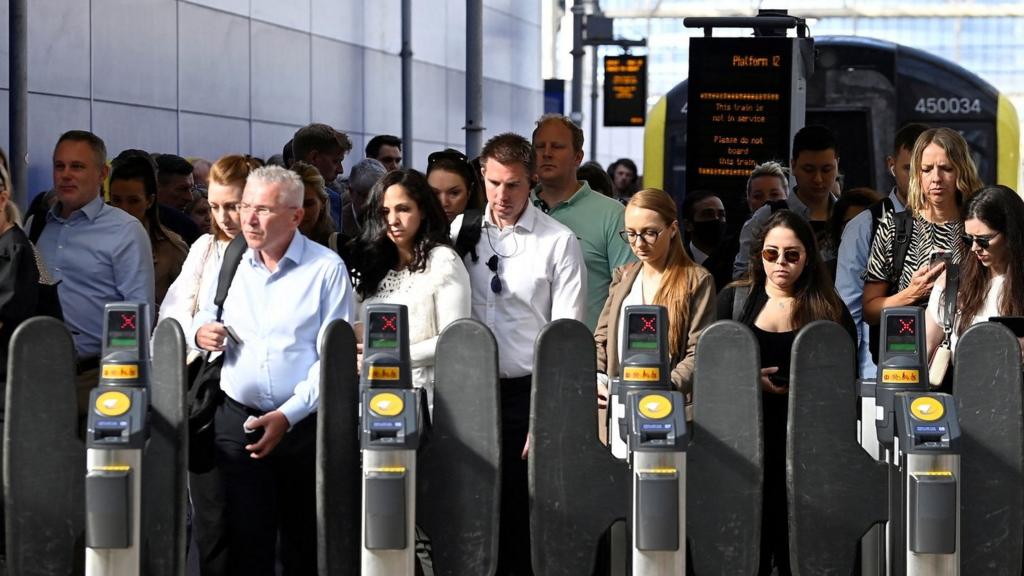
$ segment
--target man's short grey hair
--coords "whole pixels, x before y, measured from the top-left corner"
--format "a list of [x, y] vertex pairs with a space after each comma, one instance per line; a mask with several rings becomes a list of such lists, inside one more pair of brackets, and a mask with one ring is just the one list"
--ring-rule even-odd
[[281, 184], [278, 195], [278, 204], [290, 207], [301, 207], [304, 199], [304, 187], [301, 179], [296, 173], [282, 167], [270, 165], [258, 168], [250, 172], [246, 181], [246, 186], [255, 183], [265, 185]]
[[370, 158], [366, 158], [357, 163], [351, 168], [349, 178], [349, 187], [353, 194], [361, 198], [367, 196], [370, 190], [378, 180], [388, 172], [384, 165], [376, 159]]

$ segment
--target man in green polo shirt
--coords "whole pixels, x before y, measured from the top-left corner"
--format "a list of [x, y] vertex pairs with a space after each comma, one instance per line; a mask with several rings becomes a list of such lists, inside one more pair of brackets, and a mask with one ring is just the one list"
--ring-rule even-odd
[[586, 182], [577, 180], [576, 171], [582, 161], [584, 138], [582, 130], [563, 115], [547, 114], [538, 119], [533, 135], [533, 140], [539, 184], [534, 190], [533, 199], [535, 205], [572, 230], [580, 240], [587, 272], [587, 304], [586, 323], [593, 332], [607, 296], [613, 270], [636, 259], [629, 247], [617, 234], [624, 228], [624, 206], [618, 202], [592, 190]]

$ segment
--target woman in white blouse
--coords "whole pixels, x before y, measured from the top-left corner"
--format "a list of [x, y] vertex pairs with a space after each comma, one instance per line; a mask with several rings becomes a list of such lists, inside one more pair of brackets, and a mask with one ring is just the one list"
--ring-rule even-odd
[[356, 290], [360, 300], [359, 318], [364, 320], [366, 305], [378, 303], [404, 304], [408, 307], [410, 352], [414, 386], [426, 388], [432, 406], [434, 356], [438, 337], [447, 325], [458, 319], [470, 317], [470, 287], [468, 274], [461, 260], [452, 248], [448, 233], [448, 222], [442, 207], [423, 174], [408, 168], [388, 173], [371, 190], [367, 203], [365, 224], [361, 235], [356, 241], [359, 245], [359, 263], [348, 263], [358, 269]]
[[963, 208], [964, 230], [962, 238], [965, 251], [969, 253], [960, 266], [953, 317], [950, 323], [951, 332], [947, 335], [944, 329], [947, 311], [945, 285], [947, 281], [945, 272], [932, 289], [926, 314], [928, 350], [931, 355], [946, 338], [952, 353], [960, 336], [973, 325], [995, 316], [1024, 316], [1024, 260], [1020, 259], [1024, 251], [1024, 202], [1014, 190], [1004, 186], [988, 186], [975, 193]]
[[[217, 280], [222, 258], [227, 245], [242, 229], [237, 205], [240, 201], [248, 173], [258, 166], [253, 159], [240, 155], [227, 155], [214, 162], [209, 174], [208, 197], [211, 213], [211, 233], [203, 235], [193, 243], [179, 275], [168, 290], [159, 312], [159, 319], [174, 318], [187, 332], [195, 313], [205, 305], [207, 298], [212, 298], [214, 292], [209, 289]], [[190, 362], [199, 352], [194, 350], [189, 357]]]

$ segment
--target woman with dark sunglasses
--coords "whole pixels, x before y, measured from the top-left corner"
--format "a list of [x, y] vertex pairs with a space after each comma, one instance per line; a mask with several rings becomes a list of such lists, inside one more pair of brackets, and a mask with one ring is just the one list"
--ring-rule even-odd
[[447, 232], [449, 227], [442, 207], [423, 174], [410, 168], [389, 172], [374, 185], [367, 201], [364, 229], [346, 253], [354, 255], [348, 264], [356, 283], [356, 291], [360, 300], [358, 317], [364, 320], [366, 306], [376, 303], [404, 304], [408, 307], [410, 351], [413, 385], [426, 389], [432, 401], [434, 354], [439, 333], [452, 321], [470, 316], [470, 282], [465, 266], [452, 248]]
[[[785, 462], [790, 360], [793, 343], [801, 327], [818, 320], [830, 320], [843, 326], [856, 342], [856, 330], [851, 316], [833, 286], [817, 246], [814, 232], [807, 221], [788, 209], [773, 213], [752, 243], [747, 278], [727, 286], [718, 299], [718, 319], [733, 319], [750, 327], [758, 341], [761, 363], [762, 408], [764, 432], [764, 488], [761, 539], [760, 575], [768, 575], [776, 566], [780, 575], [790, 574], [788, 539], [787, 500], [785, 482]], [[849, 358], [852, 366], [856, 360], [856, 355]]]
[[[995, 316], [1024, 316], [1024, 261], [1021, 257], [1024, 252], [1024, 200], [1010, 188], [1003, 186], [989, 186], [978, 191], [965, 205], [963, 211], [965, 232], [962, 236], [963, 249], [970, 253], [959, 267], [959, 282], [948, 344], [951, 351], [955, 350], [958, 338], [971, 326]], [[947, 274], [943, 274], [936, 282], [931, 293], [926, 314], [928, 350], [931, 356], [945, 337], [944, 329]]]
[[668, 335], [672, 384], [687, 395], [691, 392], [696, 343], [702, 331], [715, 320], [715, 289], [713, 276], [689, 257], [684, 249], [674, 201], [667, 193], [657, 189], [645, 189], [634, 194], [626, 206], [624, 220], [625, 228], [619, 233], [639, 260], [618, 268], [613, 273], [608, 296], [598, 320], [595, 335], [597, 357], [599, 409], [607, 408], [608, 378], [617, 374], [623, 343], [619, 341], [625, 307], [632, 305], [656, 304], [667, 308], [669, 321]]

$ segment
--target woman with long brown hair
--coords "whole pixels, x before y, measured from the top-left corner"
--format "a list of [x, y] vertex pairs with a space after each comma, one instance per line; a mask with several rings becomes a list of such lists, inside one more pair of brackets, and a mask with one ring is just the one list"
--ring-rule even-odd
[[944, 326], [946, 318], [946, 285], [949, 273], [944, 274], [936, 283], [931, 294], [926, 314], [928, 350], [931, 355], [945, 338], [951, 352], [955, 350], [959, 337], [975, 323], [983, 322], [994, 316], [1024, 316], [1024, 261], [1019, 256], [1024, 253], [1024, 200], [1013, 190], [1005, 186], [988, 186], [975, 193], [963, 208], [965, 234], [961, 237], [964, 247], [969, 253], [959, 268], [956, 304], [952, 308], [953, 316], [950, 320], [950, 334], [945, 334]]
[[715, 320], [715, 290], [713, 277], [704, 269], [691, 260], [683, 247], [675, 203], [669, 195], [659, 189], [645, 189], [634, 194], [625, 208], [625, 229], [619, 233], [640, 261], [615, 269], [609, 288], [609, 294], [599, 318], [595, 333], [597, 358], [599, 407], [606, 405], [608, 378], [617, 374], [623, 346], [619, 339], [625, 306], [651, 304], [667, 307], [669, 321], [668, 334], [672, 384], [685, 394], [691, 393], [696, 342], [702, 331]]
[[[828, 320], [841, 324], [856, 342], [856, 330], [851, 316], [834, 288], [818, 249], [814, 232], [809, 223], [794, 212], [782, 210], [772, 214], [752, 243], [747, 278], [727, 286], [718, 300], [718, 318], [736, 320], [751, 328], [759, 344], [761, 367], [762, 409], [764, 432], [764, 491], [761, 536], [761, 557], [760, 574], [771, 574], [774, 565], [781, 575], [790, 574], [785, 476], [785, 461], [790, 361], [792, 346], [799, 329], [816, 320]], [[848, 359], [854, 366], [856, 355]]]

